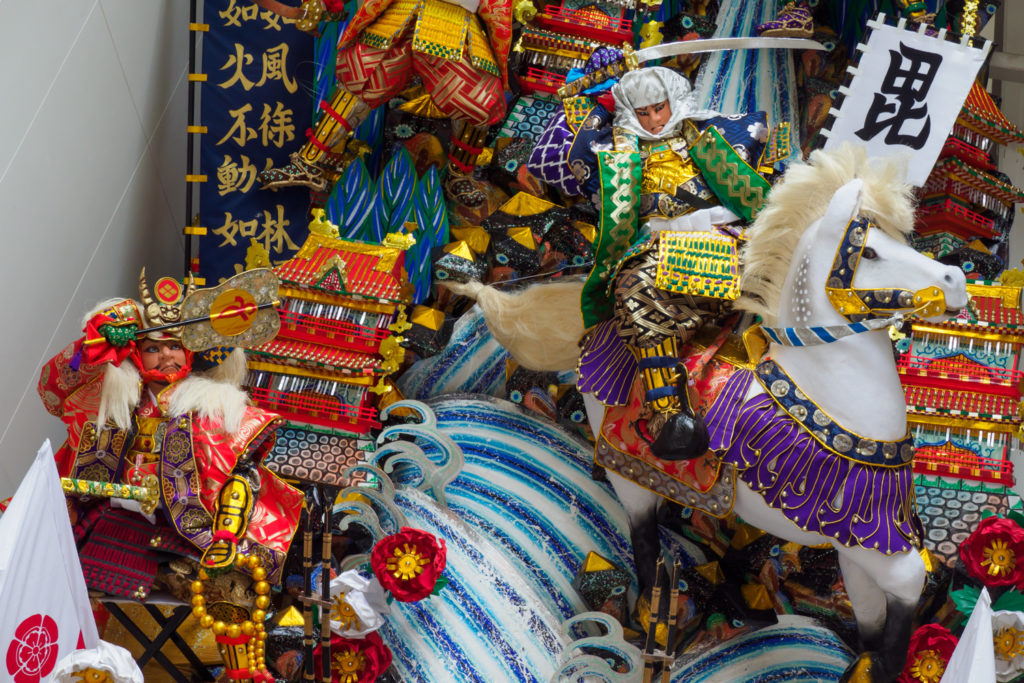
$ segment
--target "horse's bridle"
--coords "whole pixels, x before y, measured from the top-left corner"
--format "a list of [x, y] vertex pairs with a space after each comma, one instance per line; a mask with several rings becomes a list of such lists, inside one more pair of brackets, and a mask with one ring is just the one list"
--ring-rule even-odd
[[900, 311], [910, 309], [923, 317], [939, 316], [947, 310], [944, 293], [940, 287], [932, 286], [916, 291], [901, 288], [859, 289], [851, 286], [864, 252], [869, 229], [876, 226], [864, 217], [856, 217], [850, 221], [837, 249], [833, 264], [826, 283], [826, 293], [835, 310], [851, 322], [855, 322], [891, 316]]
[[864, 217], [857, 217], [850, 221], [838, 248], [826, 284], [826, 293], [835, 310], [848, 320], [849, 324], [803, 327], [758, 327], [769, 340], [780, 345], [798, 347], [831, 343], [852, 335], [884, 328], [902, 322], [904, 310], [911, 309], [911, 313], [929, 317], [940, 315], [946, 311], [945, 295], [940, 287], [932, 286], [916, 291], [899, 288], [875, 289], [856, 289], [852, 285], [857, 266], [863, 257], [868, 231], [874, 224]]

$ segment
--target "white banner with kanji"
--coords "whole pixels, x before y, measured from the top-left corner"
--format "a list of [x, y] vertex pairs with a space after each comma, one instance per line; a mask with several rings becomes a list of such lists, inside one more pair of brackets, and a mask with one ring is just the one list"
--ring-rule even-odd
[[838, 110], [830, 110], [834, 118], [830, 129], [822, 133], [828, 137], [824, 149], [834, 149], [844, 142], [865, 145], [870, 157], [901, 157], [907, 162], [907, 182], [917, 186], [923, 185], [936, 161], [991, 46], [986, 40], [981, 48], [972, 47], [965, 39], [958, 43], [945, 39], [945, 33], [931, 37], [920, 31], [905, 30], [902, 19], [897, 27], [884, 24], [884, 14], [867, 23], [871, 31], [866, 44], [858, 45], [859, 63], [848, 70], [853, 76], [848, 88], [840, 88], [844, 98]]
[[39, 683], [47, 680], [59, 659], [80, 647], [96, 648], [99, 638], [94, 619], [50, 442], [46, 440], [0, 521], [0, 658], [0, 681], [19, 683]]

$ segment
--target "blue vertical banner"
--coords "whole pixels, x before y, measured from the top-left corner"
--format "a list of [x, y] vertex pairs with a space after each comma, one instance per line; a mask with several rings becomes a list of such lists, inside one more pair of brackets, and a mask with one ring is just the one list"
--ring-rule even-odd
[[308, 232], [309, 191], [302, 187], [260, 191], [257, 176], [264, 169], [287, 165], [290, 154], [302, 146], [311, 125], [314, 75], [314, 38], [294, 27], [294, 23], [247, 0], [206, 0], [203, 16], [209, 27], [203, 38], [201, 73], [206, 76], [201, 91], [200, 125], [206, 128], [200, 143], [200, 174], [206, 177], [200, 188], [199, 225], [198, 269], [197, 275], [210, 287], [244, 270], [247, 250], [255, 244], [267, 251], [274, 266], [289, 259], [302, 244]]

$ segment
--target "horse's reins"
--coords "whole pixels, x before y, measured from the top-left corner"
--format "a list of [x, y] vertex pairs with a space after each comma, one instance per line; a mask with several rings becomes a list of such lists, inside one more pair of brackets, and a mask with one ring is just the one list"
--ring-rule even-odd
[[760, 328], [771, 341], [779, 345], [795, 347], [809, 346], [830, 343], [857, 334], [885, 328], [891, 325], [899, 325], [903, 319], [903, 314], [897, 314], [888, 318], [882, 319], [874, 319], [863, 322], [826, 326], [798, 327], [770, 327], [764, 326]]
[[886, 318], [877, 318], [855, 323], [826, 326], [800, 327], [771, 327], [763, 326], [759, 327], [771, 341], [780, 345], [795, 347], [809, 346], [830, 343], [846, 337], [865, 332], [873, 331], [891, 326], [899, 327], [905, 319], [926, 311], [934, 305], [930, 302], [922, 305], [906, 314], [898, 313]]

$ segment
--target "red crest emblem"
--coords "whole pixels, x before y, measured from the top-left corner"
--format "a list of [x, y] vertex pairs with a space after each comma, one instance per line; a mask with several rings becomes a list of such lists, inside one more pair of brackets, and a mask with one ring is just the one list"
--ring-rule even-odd
[[43, 678], [49, 675], [56, 665], [58, 653], [58, 627], [54, 619], [46, 615], [36, 614], [25, 619], [18, 626], [7, 650], [6, 659], [6, 669], [16, 683], [38, 683]]

